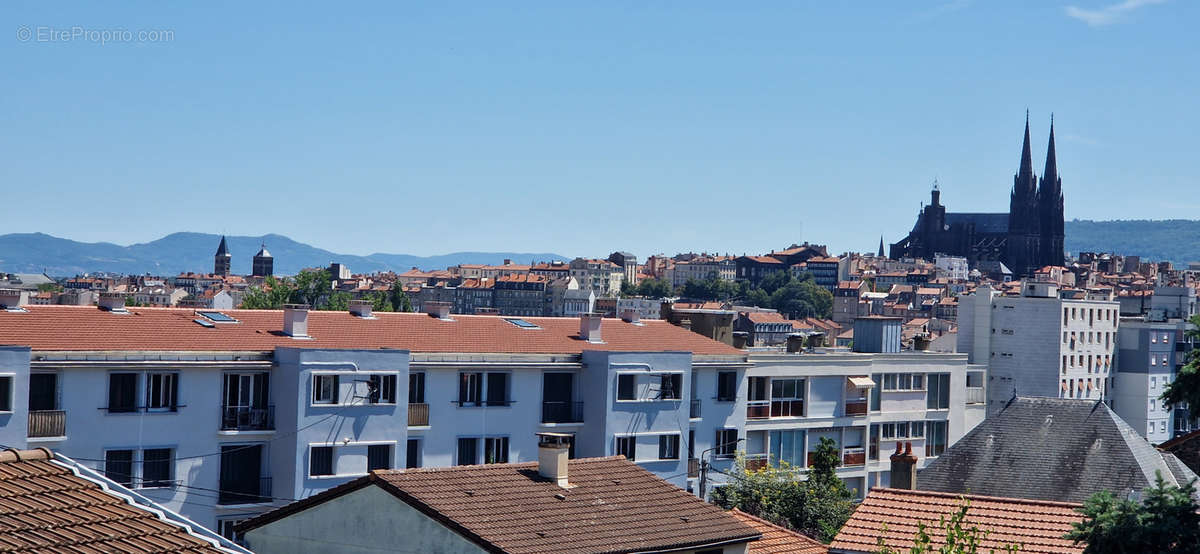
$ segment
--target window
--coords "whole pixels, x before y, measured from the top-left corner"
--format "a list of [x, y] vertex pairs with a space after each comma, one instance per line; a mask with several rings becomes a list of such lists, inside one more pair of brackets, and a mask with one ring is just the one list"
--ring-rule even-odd
[[409, 373], [409, 392], [408, 403], [413, 404], [421, 404], [425, 403], [425, 372]]
[[368, 383], [368, 389], [369, 393], [368, 398], [369, 402], [373, 404], [395, 404], [396, 400], [396, 375], [370, 375]]
[[717, 374], [717, 400], [726, 402], [735, 400], [736, 396], [736, 372], [732, 371], [719, 371]]
[[483, 395], [483, 373], [459, 373], [459, 406], [476, 406], [480, 405]]
[[477, 456], [478, 442], [478, 438], [458, 438], [458, 445], [457, 465], [471, 465], [476, 464]]
[[927, 437], [926, 440], [926, 457], [940, 456], [945, 450], [947, 439], [947, 421], [927, 421], [926, 426]]
[[738, 439], [738, 429], [717, 429], [714, 447], [714, 454], [718, 457], [731, 457], [735, 456]]
[[132, 485], [133, 479], [133, 450], [110, 450], [105, 452], [105, 460], [104, 475], [109, 479], [127, 487]]
[[749, 380], [748, 401], [762, 401], [767, 400], [767, 377], [750, 377]]
[[1165, 433], [1166, 431], [1166, 421], [1164, 420], [1160, 422], [1160, 432]]
[[[870, 388], [870, 411], [877, 412], [881, 410], [881, 386], [876, 386]], [[882, 374], [873, 374], [871, 377], [874, 382], [878, 384], [882, 382]]]
[[659, 435], [659, 451], [658, 458], [665, 460], [679, 459], [679, 453], [680, 435]]
[[484, 444], [484, 458], [483, 462], [486, 464], [501, 463], [508, 463], [509, 459], [509, 437], [490, 437], [485, 439]]
[[882, 389], [886, 391], [895, 391], [924, 390], [926, 385], [926, 379], [925, 374], [917, 373], [890, 373], [883, 374], [882, 385]]
[[769, 446], [769, 459], [778, 464], [785, 463], [793, 467], [804, 467], [806, 462], [805, 449], [805, 430], [785, 430], [783, 431], [770, 431], [768, 436]]
[[12, 385], [13, 377], [11, 376], [5, 375], [0, 377], [0, 412], [12, 412]]
[[143, 451], [141, 487], [163, 487], [172, 485], [172, 473], [173, 465], [172, 448], [160, 448], [156, 449], [147, 449]]
[[240, 543], [242, 539], [242, 535], [234, 531], [235, 526], [246, 519], [222, 519], [218, 521], [217, 530], [220, 535], [225, 538]]
[[339, 375], [313, 375], [313, 404], [336, 404], [338, 401], [339, 379]]
[[629, 436], [623, 437], [615, 437], [615, 455], [620, 455], [631, 461], [635, 460], [635, 437]]
[[660, 388], [659, 399], [666, 400], [678, 400], [682, 398], [681, 390], [682, 390], [682, 374], [662, 374], [660, 377]]
[[618, 383], [617, 400], [636, 400], [636, 375], [630, 374], [622, 374], [618, 376]]
[[949, 409], [950, 381], [950, 374], [946, 373], [928, 374], [927, 409], [934, 410], [942, 410]]
[[177, 411], [178, 373], [150, 373], [147, 377], [147, 398], [146, 405], [149, 410], [162, 411]]
[[420, 467], [420, 439], [411, 438], [407, 440], [406, 449], [405, 468], [408, 469]]
[[925, 374], [915, 373], [912, 376], [912, 390], [925, 390]]
[[334, 447], [330, 446], [315, 446], [310, 448], [310, 476], [319, 476], [334, 475], [333, 459]]
[[368, 445], [367, 455], [368, 461], [368, 471], [380, 469], [391, 469], [392, 463], [392, 445], [388, 444], [382, 444], [378, 445]]
[[509, 406], [509, 401], [508, 388], [509, 374], [501, 372], [492, 372], [487, 374], [487, 406]]
[[136, 401], [137, 373], [110, 373], [109, 378], [109, 400], [108, 413], [120, 413], [133, 412], [137, 410]]

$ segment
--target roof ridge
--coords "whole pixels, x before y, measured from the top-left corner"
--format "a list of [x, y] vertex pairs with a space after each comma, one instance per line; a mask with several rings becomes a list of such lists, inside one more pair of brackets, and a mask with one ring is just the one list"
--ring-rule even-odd
[[1010, 504], [1033, 504], [1037, 505], [1074, 508], [1082, 506], [1082, 503], [1078, 503], [1009, 497], [992, 496], [966, 493], [950, 493], [937, 491], [901, 489], [886, 487], [872, 487], [869, 491], [896, 492], [894, 493], [947, 498], [964, 498], [970, 500], [980, 500]]
[[48, 460], [53, 458], [51, 451], [43, 447], [33, 449], [18, 449], [10, 448], [0, 451], [0, 463], [19, 462], [38, 460]]
[[825, 545], [819, 541], [800, 532], [774, 523], [749, 513], [743, 511], [737, 508], [732, 508], [730, 512], [753, 520], [767, 526], [802, 538], [817, 544]]

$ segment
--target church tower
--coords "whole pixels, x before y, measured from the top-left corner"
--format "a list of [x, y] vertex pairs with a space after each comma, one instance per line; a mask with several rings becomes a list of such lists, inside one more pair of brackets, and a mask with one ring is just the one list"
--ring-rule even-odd
[[264, 277], [273, 275], [273, 257], [267, 250], [264, 243], [259, 252], [252, 258], [252, 276], [259, 277]]
[[232, 255], [229, 253], [225, 236], [222, 236], [218, 249], [214, 257], [214, 274], [226, 276], [230, 275]]
[[1053, 122], [1052, 116], [1045, 169], [1041, 178], [1038, 194], [1039, 213], [1041, 237], [1040, 242], [1040, 266], [1050, 265], [1061, 266], [1064, 262], [1064, 199], [1061, 186], [1061, 179], [1057, 172]]
[[1027, 116], [1019, 171], [1014, 177], [1014, 184], [1010, 197], [1009, 220], [1005, 262], [1013, 272], [1014, 278], [1030, 275], [1037, 269], [1041, 257], [1040, 238], [1041, 223], [1037, 187], [1038, 180], [1032, 169], [1032, 159], [1028, 112]]

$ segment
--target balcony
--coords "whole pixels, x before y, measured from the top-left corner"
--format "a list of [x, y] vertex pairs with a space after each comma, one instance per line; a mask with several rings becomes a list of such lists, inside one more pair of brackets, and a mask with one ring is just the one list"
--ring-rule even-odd
[[982, 404], [986, 402], [985, 393], [985, 389], [981, 387], [966, 387], [966, 404]]
[[771, 405], [770, 401], [749, 401], [747, 404], [747, 419], [768, 419], [770, 416]]
[[699, 474], [700, 463], [698, 458], [689, 458], [688, 461], [687, 478], [697, 478]]
[[272, 477], [265, 477], [242, 479], [235, 477], [234, 480], [220, 482], [217, 504], [224, 505], [252, 504], [270, 502], [272, 493]]
[[561, 401], [544, 401], [542, 404], [542, 423], [583, 423], [583, 402]]
[[858, 466], [865, 465], [866, 461], [866, 453], [864, 448], [860, 447], [848, 447], [844, 450], [843, 457], [843, 466]]
[[765, 454], [757, 454], [753, 455], [748, 455], [745, 460], [745, 467], [746, 471], [758, 471], [764, 468], [768, 465], [768, 456]]
[[802, 417], [804, 413], [804, 401], [799, 399], [793, 399], [789, 400], [773, 400], [770, 404], [770, 418], [783, 417]]
[[868, 403], [867, 399], [855, 399], [845, 401], [844, 411], [846, 416], [857, 416], [866, 415], [868, 411]]
[[265, 407], [241, 406], [222, 406], [220, 431], [263, 431], [274, 430], [274, 408], [272, 404]]
[[66, 417], [65, 411], [59, 410], [49, 410], [47, 411], [30, 411], [28, 415], [28, 438], [66, 437], [65, 429]]
[[701, 418], [701, 403], [699, 399], [692, 399], [690, 402], [690, 406], [689, 417], [692, 419]]
[[429, 405], [425, 403], [410, 403], [408, 406], [408, 421], [407, 425], [410, 427], [419, 426], [429, 426]]

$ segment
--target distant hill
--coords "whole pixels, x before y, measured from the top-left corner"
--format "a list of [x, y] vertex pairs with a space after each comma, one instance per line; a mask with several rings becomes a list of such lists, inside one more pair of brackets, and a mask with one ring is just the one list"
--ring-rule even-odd
[[1145, 260], [1170, 261], [1178, 265], [1200, 260], [1200, 220], [1124, 220], [1108, 221], [1072, 220], [1065, 222], [1065, 249], [1074, 255], [1081, 251], [1108, 252], [1126, 255], [1138, 255]]
[[[136, 274], [172, 275], [187, 271], [208, 272], [212, 269], [213, 257], [220, 239], [219, 235], [201, 233], [179, 232], [151, 242], [124, 246], [108, 243], [84, 243], [40, 233], [0, 235], [0, 272], [39, 273], [43, 271], [52, 276], [71, 276], [84, 273], [105, 272]], [[427, 270], [440, 269], [462, 263], [499, 264], [505, 259], [524, 264], [534, 261], [568, 260], [563, 256], [551, 253], [462, 252], [426, 257], [403, 254], [378, 253], [365, 256], [339, 254], [296, 241], [281, 235], [271, 234], [259, 237], [227, 236], [228, 245], [233, 258], [232, 271], [236, 274], [248, 274], [251, 270], [251, 259], [264, 242], [275, 260], [275, 273], [285, 275], [294, 274], [307, 267], [324, 267], [335, 261], [348, 265], [356, 274], [391, 270], [400, 272], [416, 267]]]

